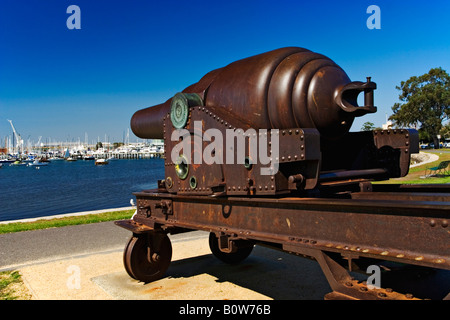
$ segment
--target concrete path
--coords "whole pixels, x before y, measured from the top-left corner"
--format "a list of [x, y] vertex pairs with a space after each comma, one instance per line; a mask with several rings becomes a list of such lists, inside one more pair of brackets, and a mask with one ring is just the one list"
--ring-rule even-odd
[[123, 268], [123, 249], [131, 233], [114, 225], [112, 221], [87, 225], [65, 227], [0, 235], [0, 270], [18, 270], [22, 273], [24, 281], [31, 291], [34, 299], [53, 300], [222, 300], [264, 300], [269, 299], [320, 300], [331, 290], [321, 270], [316, 262], [277, 251], [257, 246], [249, 257], [239, 265], [232, 266], [222, 263], [211, 254], [208, 244], [208, 234], [200, 231], [170, 236], [173, 249], [172, 261], [165, 278], [151, 283], [145, 284], [130, 278]]

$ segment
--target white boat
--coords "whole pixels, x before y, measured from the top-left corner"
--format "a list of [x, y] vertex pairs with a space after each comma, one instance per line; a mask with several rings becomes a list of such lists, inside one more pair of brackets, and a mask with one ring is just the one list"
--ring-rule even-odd
[[37, 159], [35, 160], [31, 163], [28, 163], [28, 166], [47, 166], [48, 164], [48, 162], [41, 162], [41, 161]]
[[95, 161], [95, 165], [105, 165], [109, 163], [106, 159], [98, 159]]
[[64, 160], [68, 161], [77, 161], [77, 158], [73, 157], [69, 157]]
[[155, 153], [159, 152], [159, 148], [157, 146], [153, 145], [149, 148], [149, 151], [147, 151], [151, 153]]

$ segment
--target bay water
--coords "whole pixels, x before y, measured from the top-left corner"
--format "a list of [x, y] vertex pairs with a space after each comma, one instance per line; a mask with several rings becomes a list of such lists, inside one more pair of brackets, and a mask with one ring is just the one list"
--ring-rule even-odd
[[149, 159], [119, 159], [110, 161], [107, 165], [96, 165], [94, 160], [79, 160], [71, 162], [63, 160], [55, 160], [44, 166], [11, 166], [5, 163], [0, 170], [0, 221], [5, 221], [95, 210], [125, 207], [130, 206], [130, 200], [135, 198], [132, 193], [157, 187], [157, 180], [164, 179], [164, 159], [158, 158]]

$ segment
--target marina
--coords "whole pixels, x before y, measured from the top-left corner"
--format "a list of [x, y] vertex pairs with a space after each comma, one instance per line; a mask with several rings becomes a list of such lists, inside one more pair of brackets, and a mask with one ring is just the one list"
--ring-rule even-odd
[[0, 164], [14, 163], [14, 165], [21, 165], [25, 162], [33, 162], [36, 160], [43, 162], [48, 162], [48, 160], [63, 160], [70, 161], [107, 159], [105, 160], [120, 159], [135, 159], [164, 158], [164, 144], [163, 140], [157, 139], [147, 139], [134, 143], [130, 143], [129, 132], [123, 142], [118, 142], [110, 143], [105, 136], [105, 141], [101, 143], [99, 138], [96, 143], [88, 143], [87, 133], [85, 133], [85, 141], [83, 144], [79, 138], [77, 142], [60, 142], [48, 140], [44, 143], [41, 135], [36, 143], [28, 138], [26, 143], [13, 124], [12, 120], [7, 120], [10, 124], [12, 131], [12, 136], [6, 137], [4, 147], [0, 147]]
[[73, 142], [41, 141], [41, 136], [36, 143], [28, 138], [26, 142], [17, 131], [12, 121], [8, 120], [13, 131], [12, 137], [6, 137], [4, 147], [0, 147], [0, 178], [2, 182], [0, 189], [0, 221], [36, 218], [77, 212], [108, 209], [129, 206], [134, 197], [133, 192], [156, 187], [155, 179], [164, 179], [164, 144], [162, 140], [150, 139], [130, 143], [128, 133], [123, 142], [109, 143], [105, 137], [105, 141], [88, 144], [87, 133], [83, 144], [80, 140]]
[[12, 152], [5, 152], [0, 155], [0, 163], [14, 163], [15, 161], [26, 162], [33, 162], [36, 158], [44, 161], [51, 160], [58, 160], [75, 161], [79, 160], [116, 159], [139, 159], [164, 158], [164, 144], [157, 142], [151, 144], [141, 143], [122, 145], [115, 148], [110, 146], [104, 147], [99, 147], [87, 145], [64, 146], [59, 144], [55, 146], [47, 146], [24, 151], [19, 151], [12, 149]]
[[122, 158], [115, 160], [109, 160], [107, 165], [94, 165], [95, 161], [79, 160], [74, 161], [58, 160], [49, 160], [43, 165], [34, 165], [40, 162], [24, 161], [20, 164], [14, 165], [14, 162], [1, 163], [0, 175], [2, 182], [0, 189], [0, 221], [14, 220], [56, 215], [77, 212], [106, 209], [130, 206], [130, 201], [134, 199], [133, 192], [156, 188], [156, 179], [164, 179], [164, 160], [158, 157], [140, 158], [136, 157], [130, 159]]

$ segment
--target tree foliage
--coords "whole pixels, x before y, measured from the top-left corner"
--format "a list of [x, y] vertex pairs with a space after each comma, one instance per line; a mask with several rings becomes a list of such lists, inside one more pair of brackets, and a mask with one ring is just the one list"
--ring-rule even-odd
[[374, 123], [370, 122], [366, 122], [362, 125], [361, 130], [362, 131], [371, 131], [375, 129], [375, 127]]
[[406, 81], [402, 81], [400, 86], [395, 87], [400, 91], [399, 99], [401, 102], [395, 103], [392, 109], [394, 114], [389, 119], [395, 121], [397, 126], [414, 126], [418, 127], [429, 135], [436, 143], [439, 132], [442, 128], [442, 122], [450, 118], [450, 75], [440, 67], [431, 69], [428, 73], [420, 76], [413, 76]]
[[444, 126], [443, 127], [440, 131], [440, 134], [443, 139], [450, 139], [450, 123], [449, 123]]

